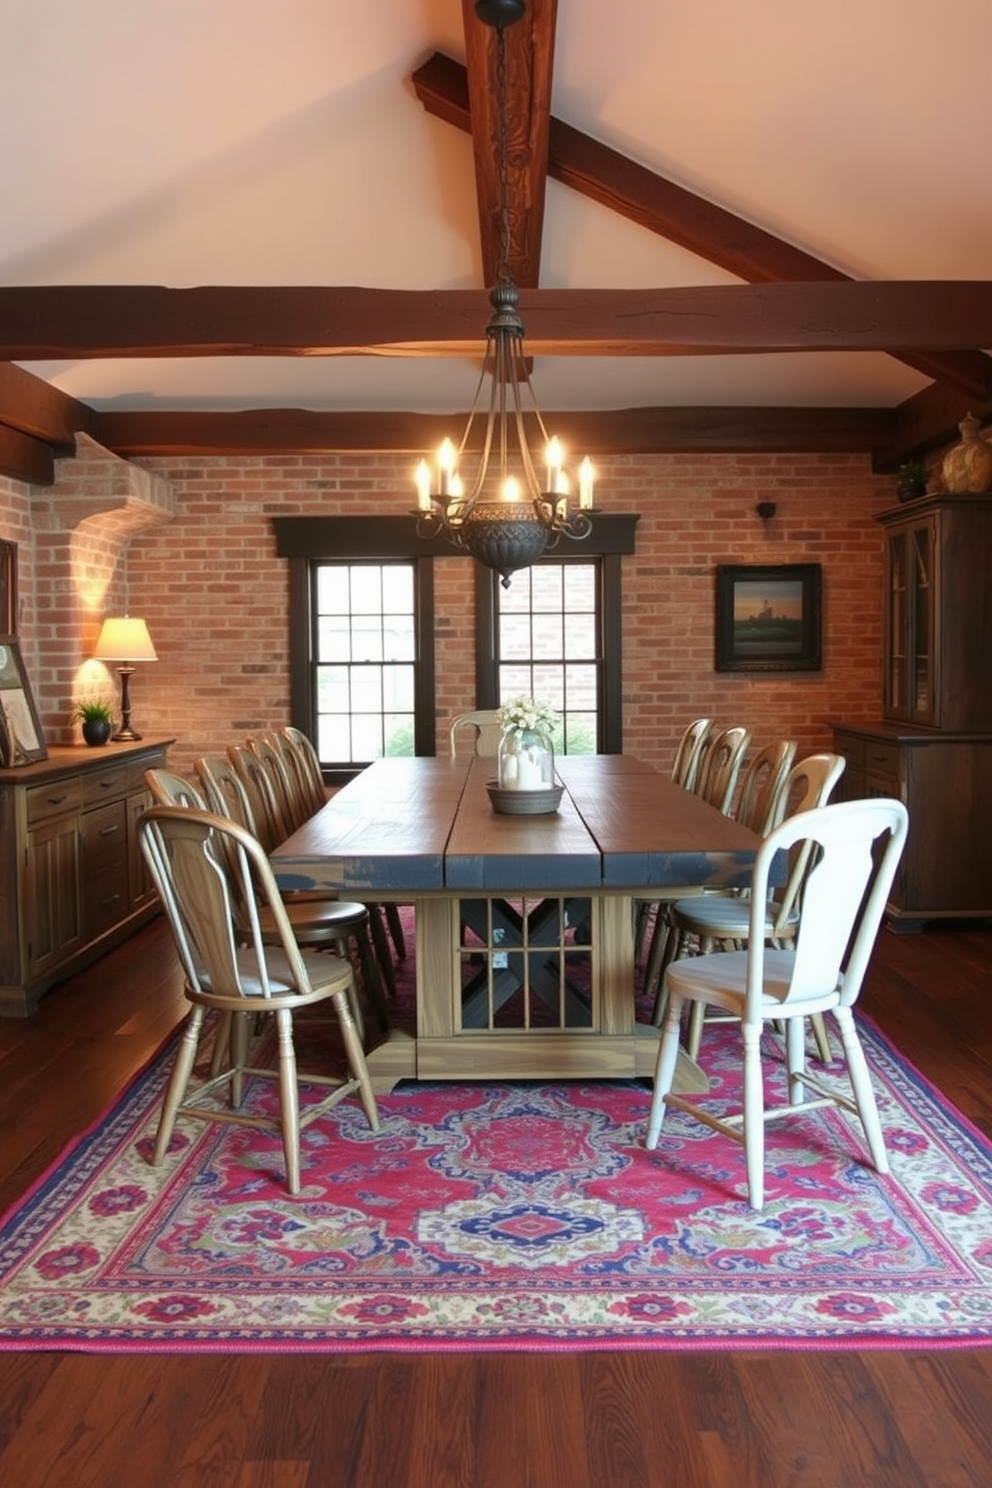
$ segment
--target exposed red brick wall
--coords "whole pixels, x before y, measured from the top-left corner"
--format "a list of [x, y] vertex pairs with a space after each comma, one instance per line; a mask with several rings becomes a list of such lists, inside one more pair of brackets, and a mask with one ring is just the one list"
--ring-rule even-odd
[[[596, 503], [604, 510], [640, 512], [636, 554], [623, 560], [624, 747], [666, 768], [685, 722], [698, 714], [749, 725], [757, 744], [785, 735], [795, 736], [804, 752], [828, 745], [830, 721], [877, 718], [881, 686], [882, 542], [873, 514], [894, 502], [893, 478], [872, 477], [868, 459], [860, 456], [668, 456], [602, 458]], [[175, 766], [289, 719], [287, 563], [276, 557], [272, 515], [394, 514], [412, 505], [412, 458], [371, 454], [160, 459], [139, 462], [169, 482], [176, 503], [174, 519], [130, 538], [108, 592], [108, 603], [145, 617], [161, 659], [138, 670], [131, 683], [133, 722], [145, 735], [176, 734]], [[811, 674], [719, 674], [714, 671], [715, 565], [820, 562], [824, 579], [823, 671]], [[449, 718], [474, 706], [474, 585], [471, 561], [455, 555], [436, 563], [438, 748], [445, 749]], [[40, 630], [39, 708], [52, 739], [68, 726], [71, 703], [59, 684], [77, 637], [60, 635], [59, 610], [73, 581], [70, 552], [52, 544], [38, 559], [45, 581], [33, 587], [26, 625]], [[0, 480], [0, 536], [31, 537], [31, 504], [22, 487]], [[775, 500], [777, 516], [765, 523], [754, 512], [758, 500]], [[34, 497], [44, 508], [52, 494], [38, 491]]]
[[[640, 512], [636, 555], [623, 560], [625, 748], [666, 767], [685, 721], [699, 714], [748, 723], [758, 744], [789, 733], [805, 752], [828, 745], [830, 720], [877, 717], [881, 683], [882, 542], [871, 514], [892, 503], [892, 479], [875, 478], [863, 457], [751, 456], [649, 456], [606, 459], [596, 498], [603, 510]], [[387, 513], [407, 510], [412, 490], [410, 457], [332, 455], [142, 461], [166, 479], [176, 494], [175, 520], [134, 539], [127, 559], [132, 612], [144, 614], [160, 654], [159, 664], [141, 669], [131, 683], [135, 723], [147, 733], [177, 733], [177, 765], [289, 719], [287, 564], [275, 556], [272, 515]], [[715, 564], [819, 562], [824, 568], [824, 669], [816, 674], [719, 674], [714, 671]], [[449, 718], [474, 706], [474, 588], [471, 562], [455, 555], [436, 564], [438, 748], [444, 749]], [[776, 518], [765, 524], [753, 510], [760, 498], [777, 502]]]

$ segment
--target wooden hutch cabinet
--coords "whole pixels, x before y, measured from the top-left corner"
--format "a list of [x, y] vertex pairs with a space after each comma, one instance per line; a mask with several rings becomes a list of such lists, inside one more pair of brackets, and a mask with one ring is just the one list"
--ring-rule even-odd
[[48, 989], [131, 933], [156, 910], [137, 839], [136, 822], [150, 800], [144, 781], [144, 770], [165, 765], [170, 740], [144, 740], [98, 747], [52, 747], [46, 761], [15, 769], [0, 769], [0, 1016], [30, 1014]]
[[893, 929], [918, 929], [928, 919], [992, 916], [992, 496], [939, 495], [920, 499], [878, 515], [885, 532], [886, 613], [882, 711], [879, 723], [834, 725], [835, 749], [848, 760], [838, 793], [840, 799], [889, 794], [905, 801], [910, 817], [909, 839], [887, 912]]

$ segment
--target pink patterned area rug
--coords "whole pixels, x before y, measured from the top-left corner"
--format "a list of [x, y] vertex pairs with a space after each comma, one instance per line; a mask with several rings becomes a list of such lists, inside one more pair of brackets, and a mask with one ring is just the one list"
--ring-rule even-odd
[[[743, 1154], [737, 1146], [673, 1111], [654, 1154], [642, 1144], [650, 1094], [644, 1082], [403, 1085], [380, 1101], [382, 1130], [371, 1133], [356, 1102], [348, 1101], [303, 1134], [303, 1195], [293, 1201], [284, 1190], [279, 1139], [241, 1128], [180, 1121], [166, 1164], [156, 1171], [147, 1162], [171, 1050], [166, 1050], [7, 1216], [0, 1231], [0, 1347], [119, 1351], [289, 1351], [761, 1347], [972, 1346], [992, 1339], [992, 1148], [870, 1025], [863, 1030], [894, 1172], [881, 1178], [866, 1163], [858, 1134], [842, 1114], [818, 1110], [768, 1130], [766, 1210], [754, 1215], [744, 1200]], [[734, 1032], [716, 1027], [706, 1033], [702, 1057], [716, 1099], [739, 1083]], [[306, 1058], [326, 1047], [327, 1032], [318, 1027], [303, 1036]], [[257, 1081], [250, 1102], [270, 1104], [272, 1087]]]

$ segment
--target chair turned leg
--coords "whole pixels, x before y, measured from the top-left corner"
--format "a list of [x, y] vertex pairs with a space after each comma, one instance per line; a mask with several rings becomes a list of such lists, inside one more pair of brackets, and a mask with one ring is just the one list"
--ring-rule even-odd
[[299, 1095], [293, 1033], [292, 1010], [280, 1007], [275, 1013], [278, 1039], [278, 1072], [281, 1126], [288, 1190], [294, 1198], [300, 1192], [300, 1144]]
[[752, 1208], [759, 1211], [764, 1207], [764, 1157], [765, 1135], [763, 1079], [760, 1053], [761, 1025], [744, 1024], [742, 1029], [744, 1050], [744, 1067], [743, 1130], [749, 1201]]
[[404, 931], [398, 905], [391, 903], [386, 903], [384, 907], [387, 925], [392, 940], [396, 958], [402, 961], [406, 959], [406, 948]]
[[867, 1064], [850, 1007], [837, 1007], [834, 1012], [840, 1031], [850, 1079], [858, 1111], [876, 1170], [884, 1174], [889, 1172], [889, 1165], [875, 1097]]
[[382, 924], [376, 909], [371, 909], [369, 915], [369, 925], [356, 928], [355, 933], [364, 991], [370, 1002], [381, 1030], [386, 1030], [389, 1026], [389, 1013], [383, 992], [379, 971], [379, 960], [373, 949], [373, 939], [368, 926], [378, 923], [381, 932]]
[[379, 1120], [375, 1096], [361, 1043], [351, 1016], [347, 993], [343, 991], [334, 994], [332, 999], [338, 1018], [344, 1047], [351, 1076], [357, 1083], [360, 1099], [371, 1129], [376, 1132], [379, 1128]]
[[380, 983], [384, 981], [389, 995], [395, 999], [396, 994], [395, 973], [392, 955], [380, 905], [376, 904], [368, 904], [369, 930], [379, 970]]
[[647, 1149], [654, 1149], [657, 1145], [666, 1110], [666, 1097], [672, 1090], [678, 1057], [682, 1006], [681, 999], [671, 998], [669, 1002], [664, 1029], [660, 1040], [654, 1078], [654, 1085], [646, 1138]]
[[[683, 955], [688, 942], [688, 937], [674, 925], [669, 925], [665, 933], [658, 959], [657, 978], [657, 990], [651, 1020], [654, 1027], [660, 1027], [665, 1019], [667, 998], [665, 977], [669, 966]], [[652, 960], [654, 957], [654, 947], [652, 947]], [[651, 985], [648, 980], [645, 985]]]
[[812, 1014], [810, 1020], [820, 1060], [825, 1064], [829, 1064], [833, 1057], [823, 1013]]
[[203, 1007], [194, 1006], [189, 1015], [176, 1055], [157, 1129], [155, 1145], [151, 1161], [152, 1166], [161, 1166], [171, 1137], [179, 1107], [185, 1094], [193, 1069], [204, 1013]]

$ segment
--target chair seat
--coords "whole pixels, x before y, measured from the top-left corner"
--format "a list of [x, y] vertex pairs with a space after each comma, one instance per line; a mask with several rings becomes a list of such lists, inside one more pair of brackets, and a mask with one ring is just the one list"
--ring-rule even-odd
[[[667, 980], [670, 993], [702, 1000], [742, 1017], [746, 998], [746, 974], [749, 954], [745, 951], [715, 953], [675, 962], [668, 969]], [[839, 990], [826, 994], [820, 990], [805, 996], [794, 988], [790, 991], [795, 958], [794, 951], [768, 949], [764, 955], [761, 1009], [763, 1019], [774, 1020], [779, 1007], [788, 999], [791, 1013], [809, 1016], [835, 1008], [839, 999]]]
[[325, 953], [301, 951], [313, 997], [300, 996], [288, 959], [282, 950], [274, 946], [267, 946], [265, 958], [268, 980], [267, 994], [258, 975], [254, 950], [240, 947], [234, 955], [239, 974], [238, 988], [226, 993], [219, 992], [206, 969], [199, 973], [200, 988], [211, 995], [211, 1005], [218, 996], [230, 996], [235, 1003], [244, 998], [263, 998], [267, 996], [296, 997], [298, 1001], [320, 1000], [335, 990], [348, 991], [353, 979], [351, 964], [343, 958]]
[[[701, 895], [696, 897], [675, 901], [672, 907], [672, 920], [679, 930], [707, 938], [721, 940], [739, 940], [747, 937], [750, 923], [750, 902], [747, 898], [718, 895]], [[769, 936], [786, 934], [798, 925], [799, 915], [796, 909], [779, 924], [772, 904], [765, 916], [766, 931]]]

